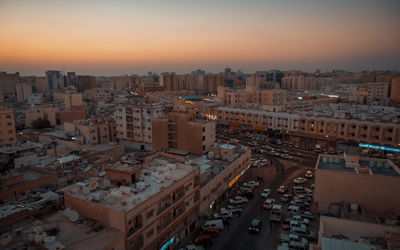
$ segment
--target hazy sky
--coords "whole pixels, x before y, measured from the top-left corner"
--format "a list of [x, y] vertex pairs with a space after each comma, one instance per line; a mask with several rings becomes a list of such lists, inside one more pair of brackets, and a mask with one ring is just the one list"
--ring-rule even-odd
[[312, 71], [319, 67], [324, 70], [337, 69], [344, 69], [356, 71], [366, 69], [400, 69], [400, 0], [263, 0], [152, 0], [130, 1], [72, 0], [65, 1], [53, 0], [0, 0], [0, 71], [19, 71], [22, 75], [31, 74], [43, 75], [46, 69], [63, 69], [81, 74], [90, 74], [101, 75], [172, 71], [183, 73], [199, 68], [214, 72], [222, 71], [226, 65], [249, 72], [274, 68], [283, 69], [298, 69]]

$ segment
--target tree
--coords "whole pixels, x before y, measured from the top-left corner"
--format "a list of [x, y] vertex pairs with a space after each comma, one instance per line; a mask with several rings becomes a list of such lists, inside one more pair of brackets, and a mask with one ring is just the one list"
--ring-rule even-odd
[[33, 128], [38, 129], [50, 128], [51, 127], [50, 124], [49, 120], [45, 118], [46, 119], [44, 119], [40, 117], [36, 120], [32, 121], [31, 125], [32, 125]]

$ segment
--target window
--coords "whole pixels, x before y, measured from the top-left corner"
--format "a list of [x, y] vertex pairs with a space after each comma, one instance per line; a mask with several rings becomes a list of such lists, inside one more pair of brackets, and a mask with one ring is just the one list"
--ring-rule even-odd
[[147, 232], [146, 236], [148, 237], [146, 238], [150, 238], [154, 233], [154, 231], [152, 228], [151, 230]]
[[12, 117], [10, 115], [6, 115], [6, 118], [9, 119]]
[[153, 216], [154, 212], [154, 209], [151, 210], [147, 213], [146, 218], [148, 219]]
[[203, 126], [202, 131], [205, 132], [205, 127], [204, 128]]
[[8, 125], [6, 126], [11, 126], [11, 122], [10, 122], [6, 124]]

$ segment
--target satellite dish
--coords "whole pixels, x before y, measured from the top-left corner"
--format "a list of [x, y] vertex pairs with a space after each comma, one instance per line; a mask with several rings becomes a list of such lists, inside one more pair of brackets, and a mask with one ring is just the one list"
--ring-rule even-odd
[[82, 192], [85, 194], [89, 194], [90, 192], [90, 188], [88, 186], [84, 186], [86, 187], [83, 187]]
[[44, 244], [46, 248], [48, 248], [56, 241], [56, 237], [54, 236], [49, 236], [44, 239]]
[[105, 171], [101, 171], [99, 174], [100, 177], [101, 175], [101, 177], [105, 176], [106, 172]]
[[73, 210], [72, 210], [68, 218], [71, 222], [75, 222], [79, 220], [79, 215], [77, 211]]
[[71, 211], [71, 209], [69, 208], [65, 208], [67, 209], [64, 209], [63, 213], [65, 217], [68, 217]]
[[103, 185], [106, 187], [110, 187], [111, 185], [111, 184], [110, 180], [106, 179], [103, 180]]

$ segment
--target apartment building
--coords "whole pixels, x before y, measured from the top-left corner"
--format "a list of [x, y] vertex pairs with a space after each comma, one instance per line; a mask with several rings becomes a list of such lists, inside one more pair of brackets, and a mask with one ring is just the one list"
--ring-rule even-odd
[[153, 150], [171, 148], [185, 151], [199, 155], [207, 151], [214, 142], [216, 137], [215, 128], [215, 121], [211, 121], [192, 113], [188, 113], [170, 112], [167, 117], [161, 118], [155, 118], [152, 123], [153, 125], [152, 135]]
[[25, 111], [25, 123], [27, 127], [30, 127], [33, 121], [37, 120], [39, 118], [45, 119], [49, 120], [51, 126], [53, 126], [57, 125], [57, 115], [56, 115], [60, 108], [48, 105], [44, 105], [46, 106], [36, 106], [32, 107], [28, 110]]
[[[398, 112], [393, 109], [384, 110], [380, 109], [375, 110], [371, 109], [372, 113], [369, 115], [365, 109], [367, 106], [354, 110], [361, 116], [351, 119], [350, 112], [346, 111], [340, 114], [339, 110], [332, 113], [332, 109], [339, 109], [335, 106], [328, 106], [328, 110], [321, 110], [313, 115], [306, 115], [294, 114], [248, 109], [228, 107], [220, 107], [210, 110], [214, 116], [216, 116], [219, 123], [234, 127], [249, 127], [254, 129], [263, 131], [272, 130], [287, 131], [288, 135], [296, 135], [306, 137], [322, 137], [337, 139], [341, 139], [350, 141], [391, 146], [397, 147], [400, 143], [400, 127], [397, 118]], [[376, 112], [380, 112], [382, 116], [379, 121]]]
[[240, 145], [222, 144], [214, 144], [210, 149], [206, 157], [202, 157], [193, 161], [193, 164], [198, 166], [200, 169], [200, 178], [201, 186], [200, 195], [201, 199], [200, 210], [200, 214], [210, 214], [215, 206], [228, 198], [227, 194], [234, 184], [244, 175], [251, 165], [251, 149]]
[[64, 122], [64, 131], [66, 135], [74, 136], [75, 140], [79, 141], [83, 144], [101, 144], [110, 142], [116, 140], [116, 132], [115, 127], [116, 127], [115, 123], [113, 119], [108, 117], [103, 117], [101, 118], [95, 118], [83, 120], [77, 120], [68, 122]]
[[374, 83], [368, 83], [367, 88], [368, 93], [367, 98], [367, 104], [370, 105], [386, 105], [388, 101], [388, 96], [389, 92], [388, 91], [389, 85], [387, 82], [383, 82], [379, 83], [378, 82]]
[[5, 95], [15, 94], [16, 90], [16, 84], [21, 82], [21, 80], [20, 76], [18, 72], [14, 73], [12, 73], [0, 72], [0, 92], [4, 94]]
[[358, 204], [366, 214], [371, 214], [383, 216], [390, 216], [392, 212], [400, 209], [400, 199], [393, 199], [393, 195], [400, 189], [400, 169], [391, 161], [387, 159], [377, 158], [362, 157], [355, 152], [346, 152], [342, 155], [334, 155], [320, 154], [315, 169], [315, 187], [314, 200], [318, 205], [319, 212], [329, 212], [331, 204]]
[[[183, 160], [173, 155], [162, 153], [157, 153], [146, 158], [140, 167], [142, 172], [135, 183], [118, 187], [114, 186], [109, 180], [102, 178], [94, 178], [66, 187], [64, 198], [66, 207], [77, 211], [82, 216], [98, 221], [123, 233], [124, 237], [124, 249], [160, 249], [169, 242], [176, 243], [177, 239], [183, 238], [186, 232], [194, 231], [200, 200], [200, 169], [193, 166], [185, 164]], [[124, 167], [115, 166], [119, 169]]]
[[19, 83], [15, 85], [16, 89], [17, 97], [17, 102], [21, 103], [27, 100], [29, 95], [32, 93], [32, 87], [30, 84], [24, 83]]
[[141, 143], [152, 144], [152, 119], [164, 116], [165, 114], [164, 109], [164, 105], [159, 102], [155, 103], [151, 103], [147, 102], [142, 98], [134, 98], [136, 99], [127, 104], [122, 104], [116, 107], [115, 114], [116, 128], [117, 138]]
[[392, 78], [390, 85], [390, 100], [393, 102], [399, 103], [400, 101], [400, 76], [396, 76]]
[[17, 141], [14, 116], [14, 111], [11, 109], [5, 109], [0, 103], [0, 145], [15, 142]]

